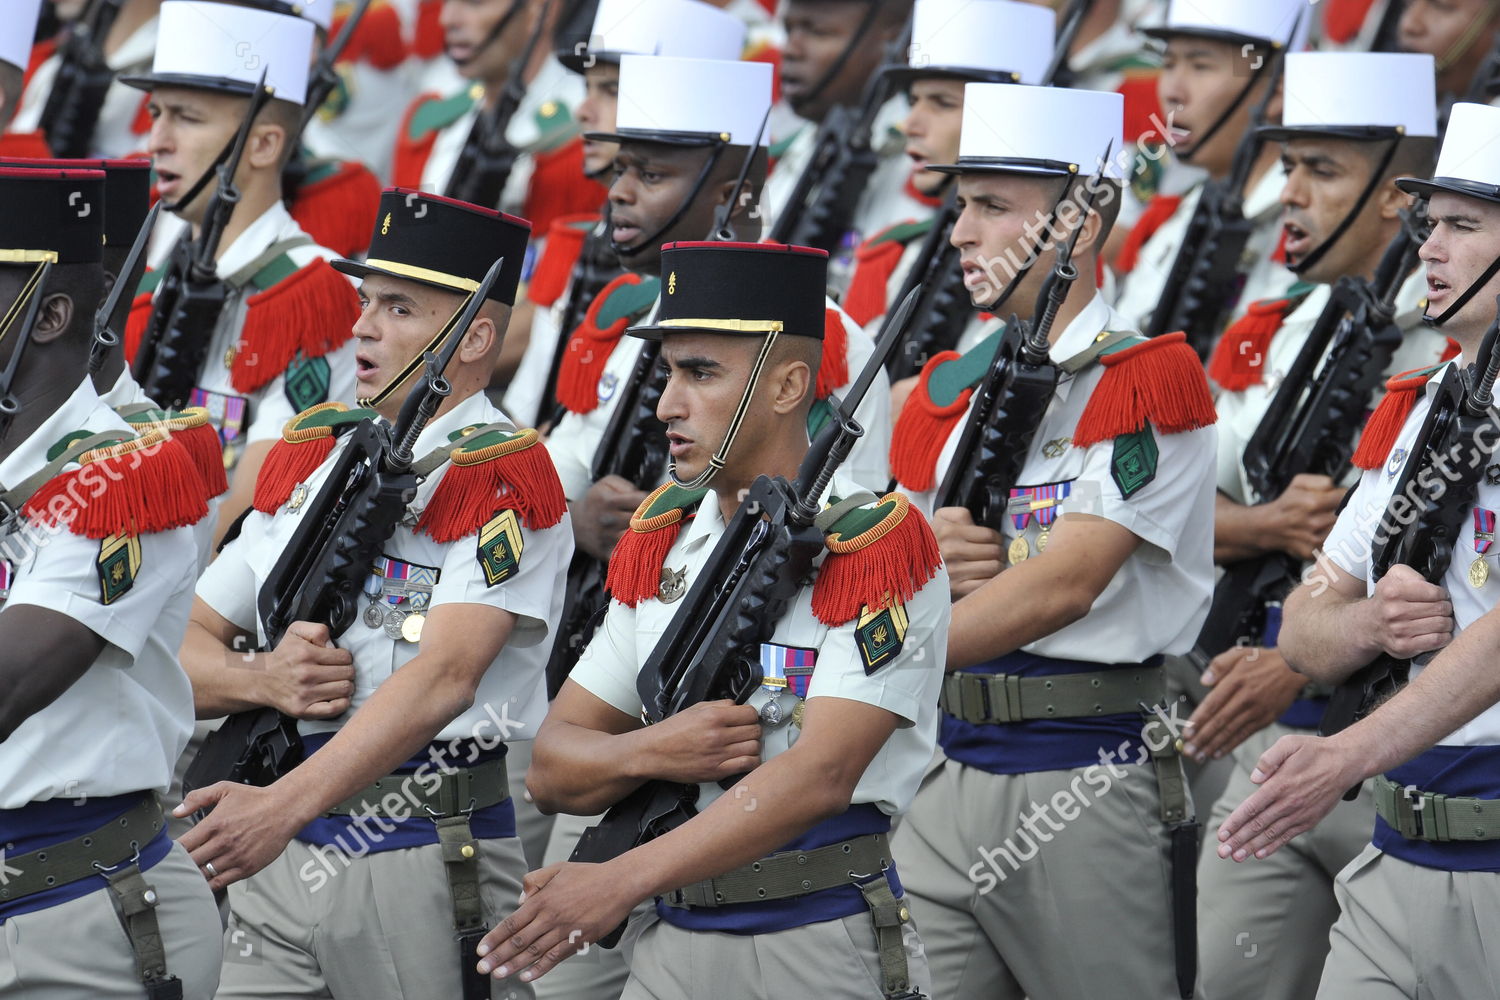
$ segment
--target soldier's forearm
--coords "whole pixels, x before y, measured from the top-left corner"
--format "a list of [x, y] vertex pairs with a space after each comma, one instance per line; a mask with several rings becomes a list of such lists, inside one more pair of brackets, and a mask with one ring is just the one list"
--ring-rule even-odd
[[639, 748], [642, 730], [621, 734], [612, 734], [550, 718], [542, 727], [534, 744], [532, 764], [527, 776], [527, 788], [539, 810], [548, 814], [562, 812], [577, 815], [592, 815], [604, 811], [638, 788], [649, 776], [639, 773], [641, 756]]
[[1380, 650], [1373, 644], [1371, 628], [1366, 624], [1362, 610], [1367, 600], [1343, 594], [1331, 586], [1304, 584], [1290, 595], [1285, 606], [1278, 647], [1291, 667], [1318, 683], [1337, 684], [1371, 661]]
[[180, 660], [192, 686], [195, 715], [202, 720], [278, 704], [272, 689], [272, 679], [263, 668], [263, 654], [251, 652], [247, 642], [238, 650], [227, 645], [197, 621], [189, 621], [180, 652]]
[[965, 668], [1005, 655], [1079, 620], [1087, 614], [1095, 597], [1074, 580], [1058, 574], [1056, 567], [1040, 557], [1012, 565], [989, 583], [953, 604], [946, 663], [948, 671]]
[[1270, 550], [1258, 508], [1240, 504], [1221, 493], [1215, 495], [1214, 530], [1214, 559], [1216, 563], [1222, 565], [1254, 557]]

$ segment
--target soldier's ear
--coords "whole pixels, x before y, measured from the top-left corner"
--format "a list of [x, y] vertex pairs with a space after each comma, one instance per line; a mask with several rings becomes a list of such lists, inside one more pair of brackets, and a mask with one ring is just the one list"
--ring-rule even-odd
[[288, 134], [283, 126], [274, 122], [260, 122], [251, 130], [244, 156], [256, 169], [280, 169], [287, 146]]
[[39, 344], [45, 344], [57, 340], [71, 327], [75, 307], [71, 296], [61, 292], [49, 294], [45, 297], [38, 312], [37, 319], [31, 334], [32, 342]]

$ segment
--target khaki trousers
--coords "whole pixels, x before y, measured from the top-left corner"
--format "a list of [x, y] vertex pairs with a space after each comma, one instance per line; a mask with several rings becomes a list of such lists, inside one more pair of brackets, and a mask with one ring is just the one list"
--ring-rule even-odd
[[[110, 891], [102, 888], [86, 896], [42, 910], [11, 917], [0, 925], [0, 998], [14, 1000], [142, 1000], [146, 993], [136, 972], [134, 956]], [[166, 858], [142, 874], [160, 898], [155, 912], [165, 949], [168, 972], [182, 981], [184, 1000], [211, 1000], [219, 982], [222, 942], [219, 918], [205, 880], [183, 848], [174, 844]]]
[[[1199, 941], [1206, 996], [1214, 1000], [1313, 1000], [1328, 951], [1328, 933], [1339, 911], [1334, 895], [1334, 877], [1369, 844], [1374, 822], [1374, 804], [1367, 781], [1354, 801], [1342, 802], [1315, 828], [1299, 836], [1267, 859], [1236, 863], [1219, 858], [1213, 849], [1203, 851], [1199, 865]], [[1217, 845], [1217, 828], [1257, 788], [1248, 775], [1261, 755], [1278, 737], [1297, 731], [1275, 723], [1245, 741], [1234, 753], [1235, 767], [1223, 795], [1215, 805], [1205, 829], [1205, 844]]]
[[1170, 919], [1169, 833], [1160, 818], [1156, 780], [1150, 762], [1011, 775], [993, 775], [938, 756], [892, 841], [892, 850], [928, 955], [934, 1000], [1090, 1000], [1119, 997], [1134, 1000], [1176, 1000], [1175, 956]]
[[1500, 873], [1456, 872], [1422, 867], [1400, 860], [1369, 845], [1339, 876], [1334, 889], [1342, 911], [1330, 934], [1330, 949], [1317, 995], [1320, 1000], [1472, 1000], [1500, 996]]
[[[225, 952], [220, 1000], [273, 1000], [277, 998], [332, 998], [336, 1000], [448, 1000], [460, 994], [460, 970], [450, 894], [438, 844], [351, 857], [335, 848], [318, 848], [293, 840], [282, 855], [258, 874], [230, 887], [230, 924], [224, 938]], [[517, 907], [526, 865], [518, 839], [480, 840], [480, 888], [487, 925], [492, 926]], [[532, 1000], [531, 987], [518, 981], [492, 982], [492, 1000]]]

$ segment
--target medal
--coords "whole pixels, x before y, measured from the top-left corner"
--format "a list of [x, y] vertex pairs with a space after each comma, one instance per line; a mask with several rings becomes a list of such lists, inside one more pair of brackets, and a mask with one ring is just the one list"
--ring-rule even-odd
[[778, 697], [773, 697], [762, 705], [759, 711], [760, 719], [764, 724], [774, 726], [780, 723], [783, 718], [783, 714]]
[[1500, 485], [1500, 463], [1492, 463], [1486, 467], [1485, 473], [1487, 485]]
[[1477, 554], [1468, 571], [1469, 582], [1475, 589], [1482, 588], [1489, 578], [1490, 573], [1485, 556], [1493, 545], [1495, 536], [1496, 512], [1476, 506], [1473, 511], [1473, 547]]
[[401, 638], [408, 642], [419, 644], [425, 621], [425, 615], [415, 611], [405, 617], [401, 627]]
[[658, 594], [659, 601], [664, 604], [674, 603], [686, 593], [686, 565], [676, 571], [664, 566], [661, 572]]
[[231, 369], [236, 356], [236, 349], [233, 345], [227, 348], [223, 357], [223, 364], [226, 369]]
[[1030, 554], [1029, 546], [1024, 536], [1016, 536], [1009, 545], [1007, 556], [1009, 565], [1015, 565], [1027, 559]]
[[800, 729], [803, 724], [805, 701], [799, 699], [792, 713], [792, 720], [793, 725]]
[[377, 601], [368, 605], [363, 614], [363, 621], [366, 626], [371, 629], [379, 629], [384, 623], [385, 615], [381, 606]]
[[1036, 541], [1036, 549], [1037, 553], [1042, 553], [1045, 549], [1049, 540], [1049, 530], [1043, 529], [1038, 535]]
[[407, 612], [399, 608], [392, 608], [386, 614], [384, 629], [387, 636], [393, 640], [400, 640], [403, 636], [403, 625], [408, 616]]
[[1027, 542], [1024, 534], [1034, 515], [1039, 531], [1036, 541], [1035, 551], [1040, 554], [1047, 545], [1050, 528], [1057, 516], [1062, 502], [1071, 493], [1071, 482], [1010, 489], [1007, 512], [1017, 533], [1008, 550], [1008, 561], [1012, 566], [1031, 556], [1031, 547]]

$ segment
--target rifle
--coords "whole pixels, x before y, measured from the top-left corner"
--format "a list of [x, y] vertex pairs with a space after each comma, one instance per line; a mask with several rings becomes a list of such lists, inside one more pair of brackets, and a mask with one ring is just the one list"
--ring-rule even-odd
[[109, 353], [122, 342], [119, 333], [111, 328], [110, 321], [130, 284], [130, 276], [134, 274], [145, 252], [161, 207], [160, 201], [152, 205], [116, 278], [107, 297], [96, 312], [88, 366], [90, 376], [98, 375]]
[[[1483, 371], [1473, 368], [1461, 373], [1452, 364], [1444, 371], [1430, 409], [1389, 502], [1372, 550], [1372, 579], [1378, 581], [1397, 563], [1417, 570], [1428, 582], [1440, 584], [1449, 567], [1463, 518], [1476, 499], [1478, 479], [1494, 447], [1475, 447], [1486, 427], [1492, 428], [1497, 418], [1493, 390], [1500, 363], [1495, 343], [1500, 337], [1500, 314], [1485, 335], [1479, 356], [1487, 360]], [[1362, 719], [1406, 682], [1413, 659], [1381, 654], [1336, 687], [1318, 729], [1323, 736], [1331, 735]], [[1400, 517], [1392, 511], [1398, 500], [1411, 506]], [[1344, 795], [1347, 800], [1356, 794], [1357, 787]]]
[[60, 61], [56, 77], [40, 116], [38, 127], [47, 137], [49, 145], [58, 158], [78, 159], [88, 157], [92, 150], [92, 140], [102, 106], [115, 75], [105, 57], [104, 44], [125, 0], [92, 0], [82, 17], [72, 26], [59, 54]]
[[[547, 1], [520, 55], [512, 64], [504, 86], [492, 105], [477, 116], [444, 190], [444, 196], [488, 208], [498, 208], [508, 180], [521, 151], [509, 143], [506, 137], [507, 128], [526, 93], [524, 74], [547, 25], [552, 0]], [[513, 0], [518, 9], [523, 0]]]
[[[1348, 470], [1356, 435], [1365, 418], [1366, 404], [1401, 342], [1403, 334], [1394, 321], [1395, 297], [1415, 264], [1422, 241], [1408, 223], [1384, 252], [1371, 283], [1346, 274], [1335, 283], [1329, 300], [1247, 445], [1243, 459], [1248, 481], [1260, 503], [1280, 497], [1297, 474], [1306, 473], [1341, 479]], [[1203, 667], [1216, 655], [1237, 644], [1261, 644], [1267, 603], [1282, 600], [1300, 578], [1301, 565], [1285, 552], [1270, 552], [1231, 564], [1216, 587], [1213, 601], [1191, 657]]]
[[858, 108], [835, 104], [827, 113], [817, 131], [812, 154], [798, 179], [788, 200], [776, 216], [768, 241], [814, 247], [836, 254], [850, 228], [861, 197], [878, 163], [878, 154], [873, 145], [874, 122], [879, 111], [895, 90], [888, 68], [902, 64], [901, 56], [908, 44], [909, 31], [887, 47], [886, 62], [867, 82]]
[[[217, 274], [216, 261], [223, 235], [241, 195], [234, 179], [254, 120], [273, 93], [265, 84], [263, 71], [235, 138], [215, 166], [216, 186], [208, 204], [196, 238], [180, 240], [174, 248], [133, 365], [133, 374], [147, 396], [165, 408], [176, 409], [187, 404], [201, 371], [212, 332], [227, 302], [228, 290]], [[208, 178], [205, 174], [177, 203], [189, 202]]]
[[1049, 337], [1056, 314], [1079, 275], [1071, 257], [1085, 220], [1092, 209], [1099, 185], [1091, 183], [1079, 224], [1057, 252], [1054, 266], [1042, 285], [1031, 322], [1022, 321], [1014, 314], [1005, 326], [990, 369], [974, 396], [971, 410], [938, 493], [938, 507], [959, 506], [969, 509], [976, 523], [1001, 530], [1011, 490], [1019, 477], [1031, 442], [1047, 410], [1060, 374], [1060, 367], [1051, 361]]
[[[1215, 339], [1222, 328], [1238, 294], [1240, 261], [1254, 226], [1244, 215], [1243, 202], [1250, 173], [1262, 145], [1255, 127], [1248, 129], [1237, 145], [1230, 174], [1223, 180], [1206, 180], [1172, 264], [1161, 296], [1143, 331], [1148, 338], [1181, 329], [1200, 357], [1206, 360]], [[1264, 93], [1253, 114], [1252, 122], [1263, 123], [1285, 64], [1284, 56], [1292, 39], [1268, 56], [1272, 63], [1259, 71], [1269, 77]], [[1293, 26], [1291, 38], [1296, 38], [1297, 25]]]
[[1070, 50], [1085, 18], [1093, 4], [1093, 0], [1071, 0], [1069, 6], [1061, 15], [1052, 58], [1042, 78], [1042, 85], [1052, 85], [1062, 87], [1072, 87], [1076, 81], [1076, 75], [1068, 63]]
[[[364, 580], [414, 498], [418, 484], [413, 452], [418, 436], [452, 390], [443, 374], [500, 272], [501, 260], [496, 260], [478, 287], [428, 344], [420, 359], [425, 371], [423, 382], [410, 393], [392, 426], [366, 418], [350, 432], [348, 443], [300, 520], [299, 526], [260, 588], [257, 604], [267, 651], [275, 649], [294, 621], [324, 623], [335, 640], [344, 633], [355, 619]], [[300, 762], [302, 747], [296, 720], [268, 706], [234, 714], [206, 740], [184, 776], [184, 793], [223, 780], [259, 785], [268, 785]]]
[[[815, 557], [824, 549], [824, 536], [815, 526], [823, 492], [863, 431], [853, 414], [913, 311], [914, 300], [909, 295], [898, 311], [899, 321], [883, 337], [831, 420], [811, 443], [794, 481], [763, 475], [754, 482], [636, 679], [645, 721], [651, 725], [703, 701], [727, 698], [744, 705], [760, 684], [758, 652], [812, 574]], [[570, 860], [589, 862], [607, 861], [688, 821], [697, 813], [698, 786], [652, 779], [611, 807], [601, 821], [584, 832]], [[598, 942], [606, 948], [617, 942], [621, 927]]]

